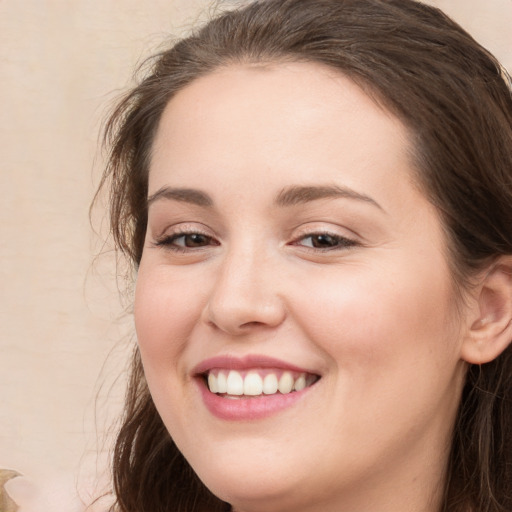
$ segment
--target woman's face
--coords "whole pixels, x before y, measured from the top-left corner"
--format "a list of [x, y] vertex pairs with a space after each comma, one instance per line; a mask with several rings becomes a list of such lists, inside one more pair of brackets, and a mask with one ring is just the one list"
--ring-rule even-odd
[[149, 177], [149, 215], [147, 235], [137, 280], [135, 322], [147, 381], [158, 410], [173, 439], [203, 481], [216, 494], [242, 511], [425, 510], [416, 503], [431, 499], [442, 477], [465, 369], [459, 353], [465, 329], [456, 307], [441, 224], [436, 211], [413, 184], [408, 135], [405, 127], [342, 75], [314, 63], [227, 67], [198, 80], [177, 94], [165, 109], [155, 141]]

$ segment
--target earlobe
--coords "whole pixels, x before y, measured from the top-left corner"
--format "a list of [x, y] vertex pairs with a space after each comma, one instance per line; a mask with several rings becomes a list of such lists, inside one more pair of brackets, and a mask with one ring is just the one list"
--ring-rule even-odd
[[477, 310], [476, 319], [472, 320], [462, 346], [461, 358], [472, 364], [485, 364], [495, 359], [505, 350], [512, 340], [512, 256], [505, 256], [498, 259], [488, 270], [484, 275], [477, 289], [476, 304]]

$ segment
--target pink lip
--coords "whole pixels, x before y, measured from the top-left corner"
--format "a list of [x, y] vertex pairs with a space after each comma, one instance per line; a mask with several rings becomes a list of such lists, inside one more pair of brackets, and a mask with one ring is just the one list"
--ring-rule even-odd
[[201, 394], [203, 402], [208, 410], [216, 417], [224, 420], [237, 421], [252, 421], [265, 418], [289, 408], [304, 398], [315, 385], [308, 387], [300, 391], [296, 391], [286, 394], [264, 395], [253, 397], [234, 399], [225, 398], [209, 391], [203, 375], [213, 368], [232, 369], [240, 371], [255, 368], [272, 368], [303, 373], [313, 373], [307, 370], [284, 362], [280, 360], [259, 355], [250, 355], [240, 358], [225, 356], [220, 356], [208, 359], [202, 362], [194, 368], [193, 373]]
[[250, 355], [240, 358], [229, 356], [219, 356], [208, 359], [202, 362], [193, 369], [193, 375], [203, 374], [214, 368], [218, 368], [240, 370], [246, 370], [254, 368], [273, 368], [304, 373], [315, 373], [303, 368], [298, 367], [277, 359], [261, 355]]

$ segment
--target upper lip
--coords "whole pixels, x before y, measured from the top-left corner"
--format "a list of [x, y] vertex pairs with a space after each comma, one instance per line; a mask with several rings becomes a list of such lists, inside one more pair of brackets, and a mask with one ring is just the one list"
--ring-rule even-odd
[[262, 355], [253, 354], [242, 357], [230, 356], [229, 355], [212, 357], [201, 362], [192, 370], [195, 375], [204, 374], [214, 368], [230, 369], [237, 370], [247, 370], [257, 368], [273, 368], [293, 371], [301, 373], [318, 374], [312, 371], [275, 358]]

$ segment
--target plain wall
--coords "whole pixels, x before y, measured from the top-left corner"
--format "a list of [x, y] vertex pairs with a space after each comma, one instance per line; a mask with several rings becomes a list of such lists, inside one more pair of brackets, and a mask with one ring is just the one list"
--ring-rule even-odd
[[[103, 442], [106, 427], [119, 412], [125, 363], [133, 337], [130, 315], [120, 306], [114, 256], [89, 226], [88, 209], [101, 173], [101, 156], [98, 152], [98, 135], [102, 119], [116, 95], [128, 85], [135, 65], [158, 48], [169, 34], [177, 35], [191, 26], [209, 3], [203, 0], [16, 0], [0, 1], [0, 336], [0, 468], [14, 468], [25, 474], [30, 485], [20, 492], [47, 494], [38, 500], [47, 499], [55, 511], [71, 512], [70, 505], [56, 505], [56, 495], [72, 492], [77, 474], [82, 483], [104, 467], [104, 458], [96, 455], [109, 445]], [[434, 4], [446, 10], [512, 70], [512, 0], [432, 0]], [[101, 206], [94, 211], [95, 226], [101, 230]]]

